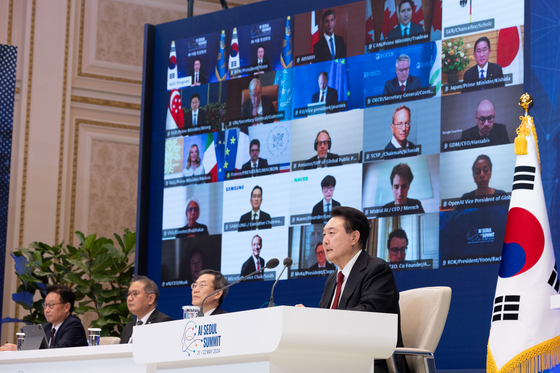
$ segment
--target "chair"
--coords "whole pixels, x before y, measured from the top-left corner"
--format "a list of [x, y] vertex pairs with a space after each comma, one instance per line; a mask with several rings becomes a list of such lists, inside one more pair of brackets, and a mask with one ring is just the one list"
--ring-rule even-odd
[[[412, 373], [429, 373], [436, 372], [435, 363], [433, 354], [439, 342], [447, 319], [451, 298], [451, 287], [424, 287], [400, 292], [401, 329], [404, 347], [397, 347], [393, 355], [398, 354], [406, 355], [408, 364]], [[387, 359], [388, 368], [391, 373], [397, 372], [393, 357]]]
[[105, 337], [100, 337], [100, 341], [99, 345], [106, 345], [119, 344], [120, 342], [120, 338], [118, 337], [114, 337], [109, 336]]

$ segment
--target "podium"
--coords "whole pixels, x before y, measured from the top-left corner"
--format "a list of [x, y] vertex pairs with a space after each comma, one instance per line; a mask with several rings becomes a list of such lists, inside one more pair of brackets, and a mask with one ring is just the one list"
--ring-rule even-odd
[[189, 372], [211, 373], [218, 372], [260, 373], [265, 372], [322, 372], [373, 372], [374, 359], [387, 359], [394, 352], [397, 340], [397, 315], [392, 314], [292, 307], [281, 306], [194, 319], [152, 324], [134, 328], [133, 357], [137, 364], [148, 366], [146, 372], [176, 372], [189, 368]]

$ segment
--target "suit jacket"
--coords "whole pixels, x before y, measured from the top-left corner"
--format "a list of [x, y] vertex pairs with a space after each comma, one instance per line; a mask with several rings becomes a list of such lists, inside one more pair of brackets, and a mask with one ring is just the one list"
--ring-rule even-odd
[[[485, 73], [486, 78], [483, 80], [488, 80], [495, 79], [503, 77], [503, 71], [501, 66], [494, 63], [488, 62], [488, 67]], [[466, 71], [464, 75], [463, 82], [475, 83], [481, 80], [479, 74], [477, 64]], [[466, 92], [478, 90], [485, 87], [504, 87], [506, 82], [499, 82], [485, 86], [487, 85], [476, 86], [469, 88], [465, 88], [460, 92]]]
[[179, 229], [184, 230], [195, 229], [202, 228], [202, 231], [199, 231], [191, 233], [180, 233], [176, 235], [176, 238], [183, 237], [191, 237], [204, 236], [208, 236], [209, 234], [208, 230], [206, 225], [198, 223], [194, 223], [196, 224], [192, 227], [190, 227], [187, 225]]
[[[385, 83], [383, 94], [389, 94], [400, 93], [400, 85], [397, 76]], [[422, 88], [422, 85], [419, 77], [409, 75], [409, 77], [407, 78], [405, 90], [408, 91], [416, 90]]]
[[[506, 126], [495, 122], [488, 138], [490, 139], [490, 143], [487, 145], [492, 145], [509, 144], [510, 142]], [[476, 125], [462, 132], [461, 141], [468, 140], [479, 140], [485, 138], [479, 135], [478, 127]]]
[[[52, 348], [76, 347], [83, 346], [87, 346], [88, 343], [84, 328], [79, 318], [74, 315], [69, 315], [64, 321], [55, 334], [54, 342]], [[50, 342], [52, 327], [53, 327], [52, 323], [49, 322], [42, 324], [48, 343]]]
[[[388, 151], [390, 150], [394, 150], [401, 149], [403, 148], [396, 148], [393, 144], [391, 140], [387, 145], [384, 150]], [[407, 149], [414, 149], [417, 147], [412, 142], [408, 141], [408, 145], [409, 145]]]
[[[335, 270], [336, 268], [336, 266], [332, 263], [328, 261], [326, 261], [325, 268], [323, 269], [330, 270]], [[310, 267], [309, 270], [311, 271], [315, 270], [319, 270], [319, 268], [318, 263], [316, 263]]]
[[[325, 214], [323, 208], [323, 200], [320, 201], [314, 206], [312, 210], [312, 217], [311, 224], [324, 224], [324, 220], [326, 219], [321, 218], [319, 218], [319, 216], [323, 216]], [[341, 206], [341, 204], [337, 201], [333, 199], [331, 201], [331, 210], [335, 207]], [[330, 219], [330, 215], [329, 217], [326, 220]], [[315, 217], [317, 218], [312, 218]]]
[[[255, 271], [256, 271], [255, 264], [254, 260], [252, 255], [247, 261], [243, 263], [241, 271], [241, 276], [246, 276]], [[259, 260], [261, 268], [261, 269], [265, 267], [265, 262], [263, 258], [259, 256]]]
[[[363, 249], [356, 261], [348, 278], [343, 292], [341, 295], [337, 309], [373, 312], [392, 313], [398, 315], [398, 334], [397, 347], [403, 347], [400, 322], [399, 294], [393, 274], [389, 266], [384, 260], [368, 255]], [[323, 294], [319, 304], [320, 308], [329, 308], [336, 289], [337, 270], [327, 278]], [[408, 368], [404, 356], [395, 356], [399, 372], [407, 372]], [[375, 371], [388, 371], [385, 360], [375, 360]]]
[[209, 315], [213, 315], [224, 314], [228, 312], [226, 311], [225, 311], [219, 306]]
[[[277, 114], [271, 98], [265, 95], [261, 96], [261, 100], [263, 112], [263, 116], [274, 114]], [[242, 119], [253, 118], [253, 105], [250, 99], [243, 103], [242, 108]], [[274, 122], [274, 118], [269, 120], [263, 121], [263, 123], [270, 123]]]
[[[410, 22], [410, 35], [414, 35], [419, 34], [424, 32], [424, 30], [422, 26], [413, 22]], [[399, 23], [394, 29], [389, 32], [387, 39], [392, 39], [400, 37], [402, 37], [402, 31]]]
[[[197, 121], [197, 125], [196, 127], [204, 125], [206, 125], [206, 111], [202, 109], [199, 108], [198, 113]], [[185, 122], [184, 128], [192, 128], [193, 124], [192, 111], [190, 112], [184, 116]]]
[[[265, 68], [255, 71], [255, 73], [260, 71], [264, 72], [268, 72], [271, 71], [271, 65], [269, 61], [265, 56], [263, 59], [262, 66], [266, 66]], [[253, 60], [252, 65], [253, 66], [255, 67], [258, 66], [258, 58], [257, 58]]]
[[[257, 168], [264, 168], [269, 166], [267, 160], [259, 157], [258, 160], [257, 164]], [[251, 161], [249, 159], [249, 161], [242, 165], [242, 170], [250, 170], [252, 169], [251, 165]], [[259, 176], [261, 175], [263, 174], [259, 174]]]
[[[248, 225], [244, 227], [238, 227], [238, 231], [245, 231], [256, 230], [256, 227], [251, 227], [250, 224], [252, 220], [252, 209], [251, 211], [241, 216], [239, 223], [240, 225], [244, 223]], [[261, 210], [260, 212], [258, 229], [268, 229], [272, 228], [271, 221], [271, 216], [267, 213]]]
[[[325, 101], [325, 105], [328, 106], [332, 105], [336, 105], [339, 103], [338, 100], [338, 93], [336, 89], [329, 87], [327, 87], [327, 92]], [[317, 91], [312, 97], [312, 103], [316, 103], [319, 102], [320, 96], [321, 91]], [[331, 113], [338, 112], [338, 108], [333, 110], [326, 110], [326, 113]]]
[[[334, 160], [336, 159], [338, 161], [327, 163], [326, 166], [328, 167], [339, 166], [343, 164], [339, 161], [338, 162], [339, 155], [334, 153], [327, 153], [326, 158], [328, 160]], [[311, 158], [306, 162], [315, 162], [319, 160], [318, 156], [316, 154], [315, 156]], [[314, 165], [312, 166], [308, 166], [304, 168], [305, 170], [314, 169], [318, 168], [318, 165]]]
[[[331, 52], [323, 33], [318, 41], [313, 45], [313, 49], [315, 57], [313, 61], [315, 63], [331, 60], [333, 60]], [[338, 35], [334, 35], [335, 41], [335, 57], [334, 59], [345, 58], [347, 57], [346, 45], [343, 37]]]
[[[136, 324], [136, 320], [133, 320], [125, 325], [122, 333], [121, 338], [120, 344], [127, 344], [132, 336], [133, 328]], [[155, 309], [148, 319], [147, 324], [149, 324], [169, 321], [173, 321], [172, 318]]]
[[[202, 84], [207, 84], [207, 77], [203, 70], [199, 70], [199, 82], [202, 86]], [[194, 70], [190, 75], [192, 79], [192, 83], [194, 84], [195, 83]]]

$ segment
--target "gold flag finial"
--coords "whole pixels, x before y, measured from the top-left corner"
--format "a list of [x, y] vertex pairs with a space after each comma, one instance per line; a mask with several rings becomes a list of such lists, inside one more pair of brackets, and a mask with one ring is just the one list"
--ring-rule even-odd
[[516, 130], [517, 136], [514, 143], [515, 153], [518, 155], [527, 155], [527, 143], [526, 136], [530, 135], [532, 134], [534, 138], [537, 152], [537, 155], [539, 159], [539, 166], [540, 164], [540, 157], [538, 153], [538, 145], [536, 131], [533, 121], [533, 118], [528, 114], [528, 110], [534, 106], [534, 102], [532, 96], [527, 93], [525, 93], [520, 97], [519, 104], [525, 111], [524, 116], [520, 116], [521, 124]]

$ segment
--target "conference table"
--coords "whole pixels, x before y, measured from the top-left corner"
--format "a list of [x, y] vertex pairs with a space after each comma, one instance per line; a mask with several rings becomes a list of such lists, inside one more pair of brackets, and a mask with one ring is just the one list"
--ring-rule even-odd
[[307, 372], [312, 371], [331, 372], [373, 372], [373, 359], [386, 359], [392, 355], [397, 341], [397, 315], [391, 314], [280, 306], [200, 318], [145, 325], [134, 328], [133, 344], [69, 348], [46, 350], [7, 352], [0, 352], [0, 372], [5, 373], [41, 373], [58, 372], [101, 373], [118, 372], [175, 373], [187, 371], [204, 373], [225, 372]]

